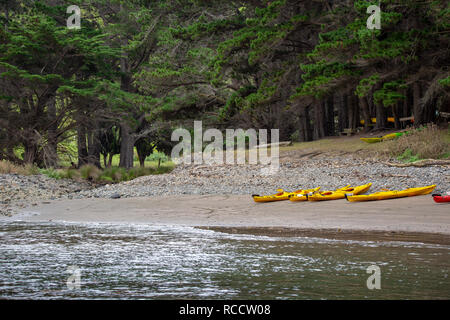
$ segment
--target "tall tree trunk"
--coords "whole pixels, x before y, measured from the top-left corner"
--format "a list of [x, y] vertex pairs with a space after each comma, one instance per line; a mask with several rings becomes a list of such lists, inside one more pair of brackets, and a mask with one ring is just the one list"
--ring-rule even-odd
[[108, 164], [108, 168], [112, 167], [112, 161], [114, 154], [112, 153], [109, 154]]
[[127, 122], [123, 122], [121, 125], [121, 135], [120, 158], [120, 162], [119, 166], [123, 168], [127, 168], [128, 169], [133, 167], [134, 145], [135, 141], [131, 133], [131, 128]]
[[309, 141], [311, 140], [310, 131], [309, 107], [302, 107], [299, 114], [299, 136], [300, 141]]
[[355, 99], [354, 95], [350, 94], [347, 96], [348, 114], [348, 129], [349, 127], [352, 131], [356, 130], [357, 125], [356, 122], [357, 113], [356, 112], [357, 107], [355, 103], [356, 102]]
[[335, 126], [334, 109], [334, 105], [333, 100], [334, 102], [333, 96], [332, 96], [327, 99], [325, 111], [326, 111], [326, 136], [331, 136], [335, 135]]
[[55, 98], [49, 100], [47, 108], [47, 113], [48, 117], [49, 125], [47, 132], [48, 137], [46, 146], [44, 152], [44, 163], [47, 167], [51, 167], [56, 168], [58, 165], [57, 142], [57, 132], [58, 126], [56, 114], [56, 103]]
[[404, 93], [406, 98], [403, 101], [402, 116], [405, 117], [409, 117], [410, 115], [409, 109], [410, 101], [410, 90], [406, 89], [405, 89]]
[[394, 106], [393, 105], [392, 110], [394, 119], [394, 123], [395, 129], [400, 129], [401, 125], [399, 119], [399, 106], [400, 102], [399, 102]]
[[369, 107], [366, 97], [363, 97], [359, 99], [359, 100], [362, 111], [363, 118], [364, 122], [364, 131], [367, 132], [370, 130], [371, 119]]
[[314, 119], [313, 136], [315, 140], [317, 140], [325, 136], [325, 113], [324, 102], [315, 102], [314, 109]]
[[[135, 142], [132, 137], [132, 131], [129, 123], [125, 120], [120, 123], [121, 144], [120, 149], [120, 161], [119, 166], [128, 169], [133, 167], [134, 145]], [[128, 60], [128, 56], [125, 50], [122, 54], [120, 66], [122, 74], [121, 79], [121, 90], [128, 92], [132, 92], [132, 80], [130, 74], [130, 68]], [[122, 41], [122, 45], [127, 45], [128, 41], [124, 38]]]
[[88, 163], [88, 155], [86, 139], [86, 130], [85, 126], [81, 123], [79, 121], [77, 128], [77, 136], [78, 156], [78, 167], [80, 167]]
[[413, 109], [414, 121], [414, 125], [417, 126], [421, 125], [423, 122], [423, 112], [422, 112], [420, 103], [421, 89], [420, 84], [416, 81], [413, 85]]
[[381, 129], [386, 128], [386, 122], [387, 118], [386, 114], [386, 110], [382, 103], [375, 103], [376, 107], [376, 129]]
[[360, 128], [360, 109], [359, 100], [357, 96], [355, 95], [353, 95], [353, 99], [355, 108], [354, 117], [355, 128], [356, 130], [359, 126]]
[[[7, 128], [7, 138], [6, 155], [6, 159], [9, 159], [14, 160], [16, 157], [14, 151], [14, 142], [16, 137], [13, 137], [14, 133], [9, 130], [11, 129]], [[1, 147], [0, 149], [1, 151]]]
[[348, 115], [347, 104], [347, 96], [348, 95], [344, 94], [340, 96], [338, 96], [338, 128], [339, 132], [343, 132], [345, 130], [344, 129], [348, 128], [348, 118], [347, 113]]
[[34, 139], [29, 139], [24, 145], [24, 162], [29, 164], [33, 164], [36, 162], [37, 154], [37, 147], [36, 143], [33, 142]]
[[145, 166], [145, 159], [146, 157], [139, 153], [138, 152], [138, 157], [141, 169], [142, 168], [146, 167]]

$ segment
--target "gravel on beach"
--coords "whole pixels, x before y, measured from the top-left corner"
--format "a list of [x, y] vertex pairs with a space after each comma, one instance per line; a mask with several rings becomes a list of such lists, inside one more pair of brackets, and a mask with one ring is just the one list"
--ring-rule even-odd
[[12, 215], [21, 209], [45, 201], [57, 199], [104, 198], [114, 199], [132, 197], [144, 197], [158, 195], [205, 194], [274, 194], [278, 188], [293, 190], [321, 186], [321, 190], [332, 190], [347, 185], [361, 185], [369, 182], [373, 184], [369, 192], [376, 192], [383, 188], [394, 190], [437, 184], [436, 192], [450, 192], [450, 171], [448, 166], [411, 167], [400, 168], [389, 166], [378, 161], [336, 156], [282, 162], [278, 171], [271, 174], [264, 165], [179, 165], [171, 173], [158, 175], [144, 176], [130, 181], [114, 184], [95, 186], [87, 182], [79, 182], [71, 180], [56, 180], [42, 175], [24, 176], [8, 174], [0, 176], [0, 215]]
[[41, 174], [28, 176], [15, 174], [0, 174], [0, 215], [10, 216], [27, 207], [33, 206], [46, 201], [58, 199], [71, 194], [75, 194], [83, 190], [86, 190], [92, 186], [88, 183], [65, 179], [57, 180]]

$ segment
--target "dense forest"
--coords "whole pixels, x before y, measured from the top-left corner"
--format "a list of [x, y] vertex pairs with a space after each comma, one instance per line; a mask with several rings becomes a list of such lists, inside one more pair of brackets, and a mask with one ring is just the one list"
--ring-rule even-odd
[[[60, 155], [73, 143], [77, 145], [78, 165], [91, 164], [98, 166], [110, 164], [113, 155], [120, 154], [120, 167], [132, 168], [135, 147], [141, 161], [156, 149], [170, 155], [172, 130], [181, 126], [191, 129], [194, 120], [202, 120], [205, 127], [280, 129], [280, 140], [308, 141], [363, 127], [366, 132], [390, 127], [397, 128], [440, 121], [441, 115], [450, 112], [450, 2], [443, 0], [391, 0], [371, 1], [323, 0], [235, 1], [189, 0], [31, 1], [0, 0], [0, 158], [17, 163], [32, 163], [42, 167], [58, 167]], [[381, 6], [381, 29], [368, 30], [366, 22], [369, 16], [366, 9], [372, 4]], [[71, 4], [81, 7], [81, 29], [67, 28], [67, 9]]]

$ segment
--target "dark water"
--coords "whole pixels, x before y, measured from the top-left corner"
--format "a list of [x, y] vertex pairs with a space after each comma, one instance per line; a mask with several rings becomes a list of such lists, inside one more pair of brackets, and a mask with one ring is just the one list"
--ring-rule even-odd
[[[377, 243], [373, 242], [339, 241], [307, 238], [277, 238], [243, 235], [231, 235], [187, 227], [138, 225], [30, 223], [18, 222], [0, 222], [0, 298], [29, 298], [50, 299], [57, 298], [186, 299], [354, 299], [450, 299], [450, 282], [448, 277], [450, 264], [450, 246], [445, 246], [390, 242]], [[368, 290], [366, 283], [369, 275], [365, 270], [372, 265], [380, 266], [381, 289]], [[74, 272], [68, 272], [69, 266], [77, 266], [80, 276], [79, 288], [68, 289], [67, 281]]]

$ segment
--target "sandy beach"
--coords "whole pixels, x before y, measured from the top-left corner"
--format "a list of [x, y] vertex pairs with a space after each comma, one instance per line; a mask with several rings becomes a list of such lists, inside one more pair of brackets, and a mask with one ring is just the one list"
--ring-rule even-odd
[[359, 203], [350, 203], [345, 200], [318, 202], [308, 202], [294, 203], [287, 201], [268, 203], [254, 203], [250, 196], [226, 195], [180, 195], [182, 196], [165, 197], [161, 196], [117, 199], [82, 199], [50, 201], [25, 209], [15, 217], [4, 219], [19, 219], [29, 221], [102, 222], [115, 223], [137, 223], [193, 226], [225, 232], [289, 236], [309, 236], [344, 239], [415, 241], [433, 243], [450, 244], [450, 212], [448, 204], [435, 204], [429, 195], [391, 200]]
[[450, 180], [448, 166], [411, 167], [401, 168], [389, 166], [379, 161], [344, 155], [319, 154], [311, 158], [305, 157], [305, 151], [295, 151], [283, 154], [280, 169], [276, 175], [265, 175], [260, 165], [178, 166], [174, 171], [165, 174], [145, 176], [129, 181], [113, 184], [92, 186], [66, 179], [56, 180], [40, 175], [30, 176], [0, 175], [0, 211], [2, 219], [11, 220], [124, 223], [144, 223], [149, 224], [191, 226], [224, 232], [284, 236], [322, 237], [340, 239], [414, 241], [432, 243], [450, 244], [450, 207], [446, 204], [435, 204], [430, 195], [382, 201], [351, 203], [344, 200], [317, 202], [292, 202], [254, 203], [250, 194], [271, 194], [278, 188], [289, 190], [305, 189], [321, 186], [323, 190], [330, 190], [350, 184], [354, 186], [372, 182], [371, 193], [386, 188], [393, 190], [436, 184], [435, 193], [448, 192]]

